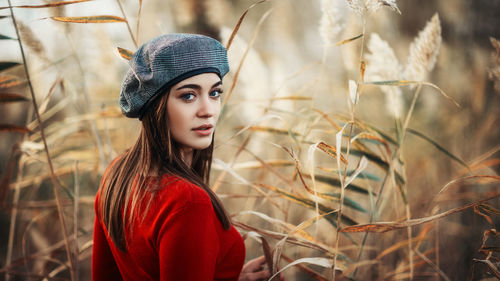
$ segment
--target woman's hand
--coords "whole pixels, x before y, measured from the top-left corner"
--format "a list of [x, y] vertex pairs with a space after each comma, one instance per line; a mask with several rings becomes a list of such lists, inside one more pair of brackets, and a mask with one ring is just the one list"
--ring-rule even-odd
[[[266, 280], [271, 277], [271, 273], [266, 264], [265, 256], [261, 256], [251, 260], [244, 265], [241, 273], [239, 277], [239, 281], [251, 281]], [[284, 280], [282, 275], [280, 273], [280, 280]]]
[[269, 270], [266, 265], [266, 263], [265, 256], [261, 256], [259, 257], [251, 260], [244, 265], [241, 272], [239, 277], [239, 281], [255, 281], [264, 279], [264, 280], [272, 276]]

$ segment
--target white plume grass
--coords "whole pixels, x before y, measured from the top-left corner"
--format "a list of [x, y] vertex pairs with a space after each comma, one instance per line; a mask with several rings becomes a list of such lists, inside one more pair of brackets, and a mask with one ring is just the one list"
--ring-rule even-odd
[[[377, 33], [372, 33], [367, 46], [368, 52], [366, 56], [367, 66], [365, 76], [368, 81], [399, 80], [401, 74], [402, 68], [392, 48], [386, 41], [382, 40]], [[382, 91], [386, 96], [386, 105], [388, 109], [395, 117], [399, 118], [401, 115], [404, 102], [403, 99], [401, 89], [395, 86], [380, 86]]]
[[342, 26], [340, 20], [341, 17], [338, 8], [335, 4], [335, 0], [321, 0], [321, 11], [322, 13], [319, 26], [319, 33], [326, 47], [339, 41], [339, 35], [342, 30]]
[[407, 65], [403, 73], [403, 77], [407, 80], [422, 81], [426, 78], [427, 74], [434, 68], [437, 58], [442, 40], [441, 35], [441, 28], [438, 14], [436, 13], [427, 23], [425, 27], [417, 36], [410, 46], [410, 52]]
[[400, 14], [401, 14], [401, 12], [397, 6], [396, 1], [397, 0], [347, 0], [347, 5], [356, 13], [361, 16], [373, 13], [380, 9], [381, 7], [386, 6], [390, 8], [394, 11]]

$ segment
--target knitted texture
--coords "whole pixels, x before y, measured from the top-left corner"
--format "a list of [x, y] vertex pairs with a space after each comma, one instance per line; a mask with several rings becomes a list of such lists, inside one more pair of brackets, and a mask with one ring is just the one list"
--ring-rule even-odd
[[171, 86], [185, 79], [198, 74], [210, 72], [216, 73], [221, 79], [229, 70], [226, 49], [216, 40], [207, 36], [192, 34], [167, 34], [155, 38], [142, 45], [130, 59], [130, 66], [123, 81], [119, 101], [122, 112], [125, 116], [132, 118], [141, 118], [154, 98], [167, 92]]

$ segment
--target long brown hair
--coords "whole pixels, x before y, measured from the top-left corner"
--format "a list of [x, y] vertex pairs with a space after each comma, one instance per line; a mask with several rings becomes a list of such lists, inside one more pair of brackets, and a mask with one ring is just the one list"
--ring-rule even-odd
[[[138, 219], [136, 210], [149, 207], [159, 186], [146, 182], [147, 178], [156, 177], [157, 181], [151, 181], [158, 183], [162, 175], [167, 174], [175, 175], [191, 182], [204, 189], [209, 196], [218, 218], [226, 230], [230, 228], [231, 222], [221, 202], [208, 185], [212, 159], [213, 147], [213, 137], [211, 145], [207, 148], [200, 150], [194, 150], [192, 164], [189, 168], [182, 159], [179, 145], [171, 136], [168, 124], [167, 104], [168, 92], [151, 103], [141, 120], [142, 126], [140, 134], [134, 145], [119, 156], [108, 169], [101, 184], [101, 190], [98, 204], [100, 218], [103, 222], [112, 240], [119, 249], [126, 251], [127, 245], [125, 238], [126, 231], [131, 231], [131, 225]], [[144, 200], [147, 193], [153, 193], [149, 200]], [[142, 207], [143, 201], [148, 201], [146, 205]]]

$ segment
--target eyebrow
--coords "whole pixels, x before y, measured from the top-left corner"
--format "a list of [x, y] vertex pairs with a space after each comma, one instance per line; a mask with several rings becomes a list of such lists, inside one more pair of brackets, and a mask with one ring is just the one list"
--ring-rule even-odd
[[[201, 89], [201, 86], [197, 84], [187, 84], [177, 88], [176, 90], [180, 90], [182, 89], [189, 88], [199, 90]], [[222, 81], [220, 80], [211, 86], [211, 88], [213, 88], [217, 86], [222, 85]]]

